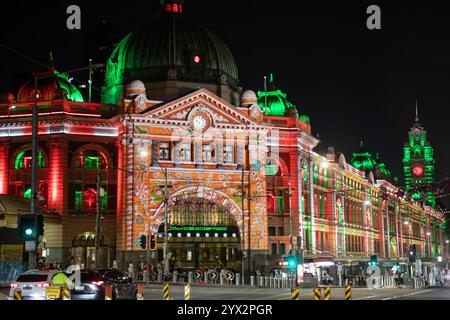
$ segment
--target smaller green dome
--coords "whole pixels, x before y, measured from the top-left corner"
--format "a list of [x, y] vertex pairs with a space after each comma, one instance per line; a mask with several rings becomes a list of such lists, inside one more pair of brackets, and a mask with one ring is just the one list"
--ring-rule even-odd
[[280, 90], [276, 89], [273, 77], [271, 73], [269, 83], [269, 89], [266, 91], [258, 91], [258, 105], [263, 111], [264, 115], [273, 116], [285, 116], [287, 109], [292, 108], [296, 108], [294, 104], [293, 104], [287, 99], [287, 95]]
[[360, 149], [357, 153], [353, 153], [353, 156], [350, 162], [352, 166], [360, 170], [365, 171], [371, 171], [375, 167], [376, 163], [371, 154], [364, 149], [363, 143], [361, 140]]
[[[43, 77], [38, 80], [38, 91], [40, 100], [53, 100], [62, 98], [61, 94], [64, 90], [67, 99], [76, 102], [84, 102], [83, 97], [79, 90], [71, 83], [67, 74], [61, 73], [55, 70], [56, 71], [34, 72], [32, 77]], [[32, 79], [23, 85], [19, 90], [17, 97], [17, 102], [26, 102], [33, 101], [34, 97], [34, 80]]]
[[310, 123], [310, 117], [306, 115], [301, 115], [299, 118], [301, 121], [307, 125], [311, 124]]

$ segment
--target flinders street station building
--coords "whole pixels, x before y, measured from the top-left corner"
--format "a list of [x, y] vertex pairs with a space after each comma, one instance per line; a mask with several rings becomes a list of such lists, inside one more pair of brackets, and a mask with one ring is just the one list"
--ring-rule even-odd
[[[304, 272], [316, 274], [324, 270], [334, 275], [338, 272], [360, 274], [375, 255], [385, 273], [395, 266], [407, 272], [425, 273], [448, 257], [445, 217], [431, 194], [421, 191], [434, 180], [434, 151], [417, 116], [403, 145], [404, 185], [399, 184], [379, 156], [374, 156], [361, 145], [353, 155], [336, 154], [332, 148], [319, 153], [319, 139], [313, 135], [306, 107], [299, 109], [277, 85], [272, 75], [268, 76], [266, 89], [255, 91], [239, 87], [239, 72], [232, 53], [214, 33], [190, 21], [181, 1], [163, 1], [160, 17], [138, 31], [130, 33], [120, 41], [107, 61], [101, 101], [89, 103], [67, 75], [53, 71], [35, 72], [17, 93], [3, 94], [0, 103], [0, 191], [1, 199], [31, 199], [31, 118], [34, 96], [38, 96], [39, 125], [38, 176], [39, 206], [44, 215], [44, 235], [39, 247], [40, 254], [45, 251], [46, 262], [77, 260], [88, 266], [94, 266], [96, 217], [98, 206], [101, 213], [101, 266], [111, 266], [114, 260], [123, 268], [148, 256], [142, 241], [156, 235], [156, 247], [150, 253], [153, 264], [162, 260], [165, 231], [168, 238], [167, 254], [185, 269], [196, 270], [201, 267], [244, 268], [249, 275], [258, 268], [272, 269], [279, 267], [282, 257], [291, 254], [303, 256]], [[11, 213], [3, 217], [12, 229], [15, 223]], [[417, 262], [410, 262], [409, 257], [414, 244]], [[37, 93], [32, 78], [40, 76]]]

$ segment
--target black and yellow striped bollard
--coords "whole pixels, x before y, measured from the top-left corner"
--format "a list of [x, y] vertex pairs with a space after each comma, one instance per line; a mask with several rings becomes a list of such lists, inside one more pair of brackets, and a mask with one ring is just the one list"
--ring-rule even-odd
[[191, 284], [187, 283], [185, 285], [185, 300], [191, 300], [191, 292], [190, 285]]
[[71, 300], [71, 294], [70, 289], [66, 288], [62, 288], [62, 299], [65, 300]]
[[169, 283], [164, 283], [163, 286], [163, 299], [166, 300], [170, 300], [169, 287]]
[[331, 296], [331, 289], [329, 286], [325, 288], [324, 291], [324, 300], [330, 300]]
[[345, 296], [345, 300], [352, 300], [351, 290], [351, 286], [350, 285], [346, 285], [345, 288], [344, 294]]
[[22, 300], [22, 294], [21, 290], [18, 290], [14, 291], [14, 300]]
[[317, 288], [314, 288], [313, 294], [314, 296], [314, 300], [321, 300], [321, 289], [319, 287], [315, 287]]
[[292, 288], [291, 291], [291, 299], [294, 300], [300, 300], [299, 293], [299, 289], [297, 288]]

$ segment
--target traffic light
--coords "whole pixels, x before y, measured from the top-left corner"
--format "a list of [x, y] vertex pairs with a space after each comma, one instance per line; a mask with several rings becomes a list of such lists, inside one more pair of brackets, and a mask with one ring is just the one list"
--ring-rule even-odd
[[373, 255], [372, 254], [371, 259], [370, 265], [378, 265], [377, 256], [378, 255]]
[[42, 215], [37, 215], [37, 217], [31, 214], [20, 215], [19, 222], [19, 233], [21, 238], [25, 241], [37, 239], [44, 234], [44, 219]]
[[416, 262], [416, 244], [415, 246], [414, 244], [409, 246], [409, 255], [408, 253], [409, 258], [409, 262], [413, 263]]
[[141, 235], [138, 240], [139, 247], [140, 247], [145, 250], [147, 247], [147, 236], [145, 235]]
[[283, 264], [289, 268], [295, 268], [297, 266], [298, 262], [296, 257], [291, 255], [283, 257]]
[[150, 250], [155, 250], [156, 248], [157, 241], [157, 237], [156, 235], [152, 235], [150, 238], [151, 242], [150, 240]]

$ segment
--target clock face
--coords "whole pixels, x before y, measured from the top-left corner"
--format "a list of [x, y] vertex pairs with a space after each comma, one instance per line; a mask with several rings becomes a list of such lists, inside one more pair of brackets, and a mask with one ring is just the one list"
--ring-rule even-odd
[[195, 129], [199, 131], [203, 131], [207, 125], [207, 123], [206, 119], [202, 116], [196, 116], [193, 120], [193, 125]]
[[424, 170], [422, 166], [418, 165], [412, 168], [412, 172], [414, 176], [422, 176], [424, 174]]

